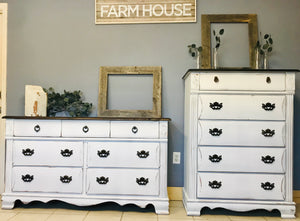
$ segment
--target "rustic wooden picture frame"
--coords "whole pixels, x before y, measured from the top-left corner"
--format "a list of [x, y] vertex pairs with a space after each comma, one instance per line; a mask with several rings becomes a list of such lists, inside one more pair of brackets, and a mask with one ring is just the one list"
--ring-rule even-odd
[[255, 48], [258, 38], [258, 37], [257, 14], [203, 14], [201, 17], [201, 30], [202, 28], [201, 37], [201, 43], [203, 48], [202, 55], [202, 61], [201, 68], [208, 69], [212, 68], [211, 55], [211, 23], [248, 23], [249, 48], [249, 60], [250, 68], [255, 68]]
[[[98, 117], [123, 117], [154, 118], [161, 118], [161, 66], [102, 66], [100, 68], [99, 85], [98, 108]], [[152, 110], [112, 110], [108, 109], [108, 79], [109, 75], [153, 75], [153, 87], [152, 106]]]

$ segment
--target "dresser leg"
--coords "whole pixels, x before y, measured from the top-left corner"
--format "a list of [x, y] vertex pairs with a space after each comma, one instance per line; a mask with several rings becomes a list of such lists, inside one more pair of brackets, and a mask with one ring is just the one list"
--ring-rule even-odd
[[169, 213], [169, 203], [168, 201], [166, 202], [156, 202], [152, 203], [155, 209], [156, 214], [163, 215], [168, 215]]
[[13, 199], [12, 201], [8, 200], [2, 200], [2, 209], [12, 209], [14, 206], [15, 202]]
[[281, 218], [292, 219], [290, 218], [295, 218], [295, 206], [290, 206], [292, 207], [281, 209], [279, 209], [279, 210], [281, 214]]

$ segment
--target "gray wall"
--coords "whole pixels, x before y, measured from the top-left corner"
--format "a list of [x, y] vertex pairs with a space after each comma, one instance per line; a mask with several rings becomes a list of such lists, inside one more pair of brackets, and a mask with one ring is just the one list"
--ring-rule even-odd
[[[222, 14], [228, 13], [232, 14], [249, 13], [258, 14], [259, 29], [264, 33], [271, 33], [275, 42], [274, 52], [270, 60], [271, 68], [300, 68], [300, 52], [299, 47], [300, 31], [299, 27], [300, 17], [300, 0], [197, 0], [197, 23], [179, 24], [142, 24], [120, 25], [94, 25], [94, 0], [1, 0], [0, 2], [8, 2], [8, 52], [7, 95], [7, 114], [12, 115], [24, 115], [24, 92], [26, 84], [39, 85], [45, 88], [52, 86], [58, 91], [79, 89], [84, 93], [86, 100], [97, 106], [99, 70], [99, 66], [122, 66], [133, 65], [162, 66], [163, 95], [162, 116], [171, 118], [169, 137], [169, 165], [168, 186], [183, 186], [183, 164], [173, 166], [171, 157], [173, 151], [180, 151], [183, 155], [183, 119], [184, 85], [181, 78], [188, 68], [195, 68], [197, 62], [188, 55], [187, 46], [192, 43], [201, 44], [201, 14], [215, 13]], [[295, 136], [295, 189], [300, 189], [300, 162], [300, 137]], [[295, 135], [299, 134], [300, 128], [300, 118], [297, 114], [300, 110], [300, 80], [297, 75], [297, 93], [295, 99]], [[95, 107], [92, 116], [96, 116], [97, 111]]]

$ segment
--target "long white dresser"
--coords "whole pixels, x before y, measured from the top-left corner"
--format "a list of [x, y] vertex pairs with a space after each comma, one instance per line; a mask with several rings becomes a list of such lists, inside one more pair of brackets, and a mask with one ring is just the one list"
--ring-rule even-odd
[[33, 201], [47, 202], [53, 200], [59, 200], [80, 206], [93, 205], [105, 202], [114, 202], [121, 205], [132, 204], [145, 207], [149, 204], [153, 205], [157, 214], [169, 214], [169, 203], [167, 191], [167, 160], [168, 138], [168, 119], [156, 118], [152, 119], [120, 118], [43, 118], [21, 117], [6, 117], [6, 158], [5, 191], [2, 195], [2, 209], [12, 209], [16, 200], [26, 203]]
[[184, 153], [185, 158], [184, 162], [185, 170], [183, 196], [184, 205], [188, 215], [200, 215], [202, 207], [215, 208], [223, 208], [235, 211], [247, 211], [256, 209], [279, 210], [283, 218], [295, 218], [295, 205], [293, 199], [293, 103], [295, 88], [295, 74], [298, 70], [239, 70], [235, 69], [213, 70], [206, 70], [194, 69], [187, 72], [183, 78], [185, 80]]

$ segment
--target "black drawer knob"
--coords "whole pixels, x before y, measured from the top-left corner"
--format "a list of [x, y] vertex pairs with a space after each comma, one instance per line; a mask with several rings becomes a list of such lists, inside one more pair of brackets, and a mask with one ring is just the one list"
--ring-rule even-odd
[[213, 189], [217, 189], [221, 188], [222, 184], [221, 180], [220, 182], [219, 182], [215, 180], [213, 181], [209, 181], [209, 186]]
[[214, 128], [213, 129], [209, 129], [209, 134], [211, 134], [213, 136], [220, 136], [222, 133], [222, 129]]
[[275, 161], [275, 157], [274, 156], [272, 157], [269, 155], [265, 156], [262, 156], [261, 159], [265, 164], [271, 164]]
[[271, 190], [275, 188], [275, 184], [274, 183], [266, 182], [265, 183], [261, 183], [261, 186], [263, 189], [269, 191], [267, 190]]
[[102, 176], [100, 177], [96, 177], [96, 181], [101, 185], [105, 185], [106, 184], [109, 182], [109, 177], [106, 177]]
[[69, 156], [73, 155], [73, 150], [65, 149], [66, 150], [61, 150], [61, 155], [64, 157], [71, 157]]
[[89, 127], [88, 126], [84, 126], [82, 129], [83, 132], [86, 133], [89, 131]]
[[34, 153], [34, 149], [30, 149], [29, 148], [25, 149], [22, 149], [22, 154], [25, 156], [32, 156]]
[[72, 176], [71, 176], [63, 175], [65, 176], [60, 176], [60, 181], [63, 183], [70, 183], [72, 180]]
[[210, 103], [210, 108], [214, 110], [218, 110], [222, 109], [223, 105], [223, 103], [215, 102], [214, 103]]
[[268, 102], [269, 103], [264, 103], [262, 104], [262, 108], [267, 111], [271, 111], [275, 109], [275, 103], [272, 104]]
[[106, 158], [110, 155], [110, 151], [109, 151], [102, 149], [104, 150], [99, 151], [98, 149], [97, 154], [100, 158]]
[[37, 126], [34, 126], [34, 130], [35, 132], [39, 132], [40, 130], [41, 129], [39, 125], [35, 125]]
[[147, 185], [149, 181], [149, 179], [148, 178], [140, 177], [141, 178], [136, 178], [136, 183], [137, 181], [138, 185]]
[[275, 134], [275, 130], [267, 129], [266, 130], [262, 130], [262, 135], [266, 137], [273, 137]]
[[213, 155], [209, 155], [209, 160], [214, 163], [217, 163], [221, 161], [222, 159], [222, 155], [219, 155], [215, 154]]
[[132, 127], [132, 131], [135, 135], [138, 131], [138, 128], [135, 126]]
[[25, 174], [27, 175], [22, 175], [22, 180], [25, 182], [29, 182], [33, 181], [34, 177], [33, 175]]
[[149, 151], [141, 150], [143, 151], [137, 151], [137, 156], [140, 158], [147, 158], [149, 155]]

